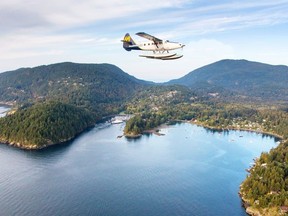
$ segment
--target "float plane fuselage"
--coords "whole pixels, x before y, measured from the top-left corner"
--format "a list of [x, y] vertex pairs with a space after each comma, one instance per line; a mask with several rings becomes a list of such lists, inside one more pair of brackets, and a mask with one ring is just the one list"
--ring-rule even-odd
[[128, 33], [125, 35], [123, 41], [122, 39], [123, 44], [123, 48], [127, 51], [136, 50], [148, 51], [152, 51], [154, 53], [147, 55], [139, 55], [140, 57], [144, 57], [148, 58], [166, 60], [171, 60], [180, 58], [184, 55], [179, 55], [176, 53], [169, 53], [169, 51], [179, 49], [184, 47], [185, 45], [182, 44], [177, 42], [173, 42], [166, 40], [165, 41], [148, 34], [143, 32], [138, 32], [140, 33], [136, 33], [136, 35], [143, 37], [149, 40], [148, 42], [144, 42], [140, 43], [134, 41]]

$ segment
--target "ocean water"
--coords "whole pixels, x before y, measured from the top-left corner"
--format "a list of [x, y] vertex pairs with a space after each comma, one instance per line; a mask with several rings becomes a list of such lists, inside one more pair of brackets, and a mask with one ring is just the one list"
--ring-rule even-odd
[[116, 138], [123, 133], [124, 124], [114, 125], [103, 123], [84, 133], [69, 143], [37, 151], [26, 151], [5, 145], [0, 145], [0, 215], [19, 215], [23, 216], [44, 215], [70, 216], [75, 215], [113, 215], [122, 216], [174, 215], [217, 216], [246, 215], [238, 194], [239, 186], [247, 174], [245, 170], [262, 151], [267, 151], [276, 146], [276, 140], [272, 137], [254, 133], [241, 131], [217, 132], [189, 124], [179, 124], [160, 130], [165, 136], [147, 135], [137, 139]]

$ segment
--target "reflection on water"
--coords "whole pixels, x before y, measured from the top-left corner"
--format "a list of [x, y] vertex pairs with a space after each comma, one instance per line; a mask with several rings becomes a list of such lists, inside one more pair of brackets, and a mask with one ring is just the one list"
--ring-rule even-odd
[[214, 131], [188, 124], [177, 124], [161, 130], [166, 136], [146, 135], [138, 139], [116, 138], [123, 134], [124, 124], [114, 125], [103, 123], [77, 137], [72, 141], [65, 144], [37, 151], [25, 151], [4, 145], [0, 145], [0, 188], [1, 194], [0, 199], [1, 215], [124, 215], [211, 215], [246, 215], [238, 195], [239, 186], [246, 176], [245, 169], [248, 168], [254, 157], [259, 156], [261, 151], [267, 151], [275, 146], [275, 139], [269, 136], [242, 131]]

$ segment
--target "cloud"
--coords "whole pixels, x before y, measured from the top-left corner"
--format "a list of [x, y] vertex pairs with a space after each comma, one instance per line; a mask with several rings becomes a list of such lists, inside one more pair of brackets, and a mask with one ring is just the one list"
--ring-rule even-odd
[[7, 22], [10, 30], [21, 27], [26, 28], [50, 24], [50, 27], [66, 28], [89, 24], [90, 23], [100, 22], [104, 20], [109, 20], [122, 17], [129, 17], [135, 14], [143, 13], [147, 11], [155, 10], [163, 8], [180, 7], [188, 1], [184, 0], [160, 0], [156, 1], [152, 0], [141, 1], [131, 0], [122, 1], [114, 0], [99, 1], [91, 0], [82, 1], [68, 0], [54, 0], [46, 1], [42, 0], [34, 1], [12, 0], [3, 0], [0, 4], [0, 17], [2, 21], [0, 23], [0, 29], [6, 28], [7, 32]]
[[253, 9], [253, 11], [268, 8], [272, 9], [276, 7], [280, 8], [287, 7], [288, 0], [283, 0], [273, 1], [267, 0], [257, 1], [246, 0], [239, 2], [231, 1], [227, 1], [227, 4], [224, 0], [220, 3], [216, 1], [209, 4], [200, 5], [197, 7], [188, 10], [192, 13], [203, 14], [212, 14], [224, 12], [226, 13], [230, 11], [230, 12], [241, 11], [245, 11]]
[[[137, 76], [139, 70], [139, 76], [158, 80], [179, 77], [179, 72], [175, 72], [172, 68], [181, 68], [182, 73], [186, 73], [192, 69], [221, 58], [234, 58], [237, 51], [223, 39], [214, 40], [215, 32], [228, 32], [233, 36], [233, 31], [241, 34], [247, 29], [251, 29], [255, 27], [270, 27], [277, 24], [288, 24], [288, 0], [273, 1], [269, 0], [258, 1], [254, 0], [232, 1], [225, 0], [217, 1], [175, 0], [127, 0], [123, 1], [113, 0], [107, 0], [103, 1], [93, 0], [78, 1], [74, 0], [52, 0], [48, 1], [40, 0], [35, 1], [13, 0], [1, 0], [0, 5], [0, 45], [1, 49], [0, 58], [1, 66], [0, 71], [18, 67], [64, 61], [89, 62], [107, 62], [116, 64]], [[126, 32], [134, 33], [140, 31], [145, 31], [160, 38], [186, 43], [184, 50], [184, 58], [164, 64], [157, 61], [149, 61], [139, 58], [136, 52], [123, 54], [122, 47], [120, 41]], [[161, 74], [155, 68], [163, 70], [165, 74]], [[272, 52], [273, 46], [266, 52]], [[132, 68], [137, 68], [136, 73]], [[238, 38], [237, 43], [242, 39]], [[177, 77], [173, 77], [176, 73]]]
[[160, 0], [156, 1], [152, 0], [127, 0], [123, 1], [111, 0], [100, 1], [90, 0], [81, 1], [69, 0], [54, 0], [46, 1], [42, 0], [34, 1], [12, 0], [4, 0], [0, 2], [0, 24], [1, 34], [18, 31], [25, 29], [30, 32], [58, 32], [67, 33], [66, 30], [87, 32], [88, 28], [91, 28], [91, 32], [95, 31], [103, 33], [103, 31], [110, 32], [114, 30], [143, 29], [155, 29], [154, 32], [161, 32], [172, 35], [184, 35], [205, 34], [211, 32], [223, 31], [233, 29], [245, 28], [256, 25], [266, 25], [278, 23], [287, 23], [288, 17], [287, 11], [288, 7], [287, 0], [271, 1], [250, 1], [234, 2], [216, 1], [204, 4], [198, 1], [178, 0]]
[[9, 32], [17, 30], [25, 29], [29, 28], [29, 29], [37, 27], [41, 27], [49, 25], [49, 22], [42, 17], [39, 13], [32, 11], [22, 11], [21, 9], [17, 8], [5, 7], [1, 7], [0, 10], [0, 26], [1, 30], [0, 35]]
[[110, 39], [102, 37], [87, 37], [84, 35], [71, 34], [67, 35], [46, 35], [38, 34], [40, 35], [30, 34], [21, 34], [19, 35], [15, 35], [3, 36], [0, 41], [1, 52], [0, 53], [0, 59], [4, 60], [8, 59], [19, 58], [23, 58], [54, 53], [55, 54], [62, 54], [66, 52], [70, 52], [73, 50], [77, 52], [84, 49], [90, 50], [94, 48], [91, 47], [96, 47], [100, 52], [99, 48], [106, 49], [110, 46], [120, 45], [120, 39]]
[[177, 17], [178, 19], [182, 18], [173, 30], [182, 36], [187, 35], [203, 35], [215, 32], [220, 32], [238, 29], [242, 29], [260, 26], [268, 26], [288, 23], [288, 16], [287, 12], [288, 8], [288, 0], [284, 1], [244, 1], [237, 3], [233, 2], [218, 4], [220, 3], [205, 5], [199, 5], [195, 8], [191, 7], [184, 10], [174, 12], [168, 17]]

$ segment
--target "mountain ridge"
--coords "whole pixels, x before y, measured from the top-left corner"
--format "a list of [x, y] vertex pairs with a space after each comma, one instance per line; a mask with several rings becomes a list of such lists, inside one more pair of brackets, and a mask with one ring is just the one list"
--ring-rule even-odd
[[272, 100], [281, 100], [288, 101], [288, 89], [287, 85], [288, 81], [288, 66], [282, 65], [273, 65], [245, 60], [237, 60], [225, 59], [207, 65], [194, 70], [184, 76], [177, 79], [171, 80], [165, 83], [166, 85], [177, 84], [186, 86], [197, 91], [205, 89], [208, 91], [219, 88], [232, 92], [245, 97], [262, 98]]
[[229, 101], [249, 100], [262, 101], [281, 101], [287, 104], [288, 98], [288, 66], [282, 65], [274, 65], [241, 59], [239, 60], [224, 59], [207, 65], [194, 70], [182, 77], [163, 83], [155, 83], [135, 78], [114, 65], [106, 63], [98, 64], [65, 62], [39, 66], [30, 68], [20, 68], [16, 70], [0, 73], [0, 101], [12, 104], [18, 102], [33, 101], [51, 99], [55, 99], [74, 104], [83, 107], [92, 107], [97, 103], [101, 103], [122, 102], [132, 97], [132, 95], [142, 87], [148, 85], [182, 85], [187, 87], [194, 91], [205, 95], [221, 97]]
[[10, 103], [54, 99], [63, 101], [84, 107], [90, 106], [91, 107], [99, 103], [108, 103], [121, 102], [132, 96], [137, 89], [144, 85], [151, 84], [151, 83], [136, 78], [123, 71], [118, 67], [114, 65], [105, 63], [103, 64], [83, 64], [67, 62], [48, 65], [43, 65], [31, 68], [22, 68], [12, 71], [8, 71], [0, 74], [0, 101], [3, 102], [12, 102]]

